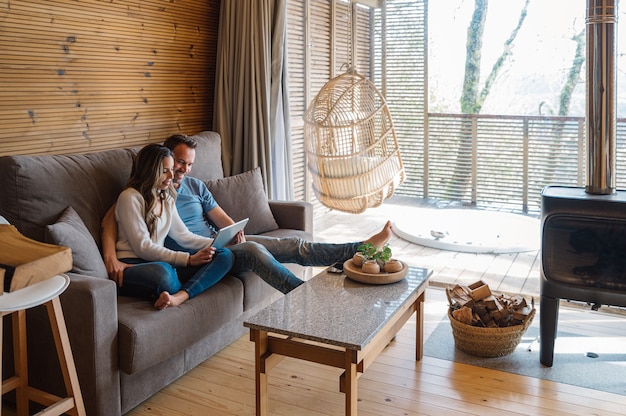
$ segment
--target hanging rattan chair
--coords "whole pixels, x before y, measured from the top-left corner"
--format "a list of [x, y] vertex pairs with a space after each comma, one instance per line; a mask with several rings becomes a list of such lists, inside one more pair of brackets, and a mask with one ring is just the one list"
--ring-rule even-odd
[[393, 194], [396, 187], [404, 181], [405, 175], [399, 151], [398, 144], [389, 110], [383, 97], [372, 83], [353, 69], [331, 80], [321, 88], [304, 115], [306, 152], [308, 169], [312, 176], [313, 191], [321, 203], [329, 208], [351, 213], [360, 213], [371, 207], [376, 207]]

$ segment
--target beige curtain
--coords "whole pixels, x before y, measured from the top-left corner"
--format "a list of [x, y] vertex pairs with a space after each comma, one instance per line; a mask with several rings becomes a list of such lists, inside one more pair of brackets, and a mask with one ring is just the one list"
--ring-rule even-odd
[[271, 199], [290, 199], [294, 196], [291, 169], [291, 141], [288, 122], [289, 116], [286, 63], [286, 0], [222, 0], [221, 8], [215, 95], [214, 130], [222, 135], [224, 170], [227, 175], [237, 174], [260, 166], [268, 195]]

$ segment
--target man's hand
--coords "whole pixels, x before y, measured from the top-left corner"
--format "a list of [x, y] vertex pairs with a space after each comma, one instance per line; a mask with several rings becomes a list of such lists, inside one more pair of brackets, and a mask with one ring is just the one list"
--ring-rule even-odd
[[237, 234], [233, 239], [229, 245], [233, 245], [242, 243], [246, 241], [244, 231], [242, 230], [237, 233]]
[[118, 287], [122, 287], [123, 281], [123, 273], [125, 269], [131, 266], [118, 260], [116, 253], [117, 227], [117, 223], [115, 219], [115, 208], [116, 204], [113, 204], [106, 213], [101, 223], [101, 235], [103, 258], [109, 278], [117, 283]]
[[109, 278], [117, 283], [118, 287], [122, 287], [123, 283], [123, 274], [125, 269], [132, 266], [132, 265], [124, 263], [118, 260], [116, 256], [104, 256], [104, 261]]

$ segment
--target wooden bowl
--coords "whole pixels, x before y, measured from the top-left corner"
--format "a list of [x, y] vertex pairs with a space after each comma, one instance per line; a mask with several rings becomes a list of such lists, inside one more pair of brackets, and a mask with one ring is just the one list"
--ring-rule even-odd
[[376, 274], [363, 273], [360, 267], [354, 265], [351, 259], [344, 262], [343, 269], [344, 274], [353, 280], [361, 283], [374, 284], [388, 284], [397, 282], [405, 278], [408, 272], [408, 267], [405, 263], [401, 262], [403, 267], [399, 272], [389, 273], [382, 271]]

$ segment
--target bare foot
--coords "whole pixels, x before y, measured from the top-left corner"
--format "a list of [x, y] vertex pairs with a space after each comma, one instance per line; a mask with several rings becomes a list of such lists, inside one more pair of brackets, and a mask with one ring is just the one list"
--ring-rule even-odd
[[168, 307], [173, 306], [178, 306], [187, 300], [189, 296], [187, 292], [182, 290], [173, 295], [170, 294], [166, 291], [162, 291], [154, 305], [155, 308], [162, 310]]
[[388, 241], [391, 237], [392, 232], [392, 228], [391, 221], [387, 221], [382, 230], [365, 241], [365, 243], [372, 243], [373, 246], [378, 247], [383, 247]]
[[170, 307], [171, 306], [178, 306], [184, 302], [189, 299], [189, 295], [185, 290], [181, 290], [171, 297]]
[[167, 291], [163, 291], [159, 296], [155, 303], [154, 302], [154, 307], [160, 310], [162, 310], [166, 308], [171, 305], [171, 301], [172, 297]]

